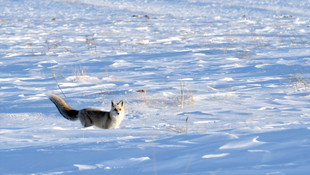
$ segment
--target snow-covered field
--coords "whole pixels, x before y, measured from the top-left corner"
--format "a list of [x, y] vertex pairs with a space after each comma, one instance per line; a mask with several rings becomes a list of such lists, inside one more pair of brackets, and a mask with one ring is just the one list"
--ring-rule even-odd
[[[221, 0], [123, 0], [119, 1], [107, 0], [49, 0], [45, 1], [33, 0], [0, 0], [0, 174], [185, 174], [309, 174], [310, 168], [310, 2], [306, 0], [235, 0], [231, 1]], [[79, 122], [71, 122], [63, 118], [47, 97], [47, 93], [54, 93], [62, 96], [72, 107], [79, 109], [90, 107], [106, 110], [110, 110], [110, 101], [124, 99], [126, 106], [126, 116], [119, 129], [104, 130], [95, 127], [83, 128]]]

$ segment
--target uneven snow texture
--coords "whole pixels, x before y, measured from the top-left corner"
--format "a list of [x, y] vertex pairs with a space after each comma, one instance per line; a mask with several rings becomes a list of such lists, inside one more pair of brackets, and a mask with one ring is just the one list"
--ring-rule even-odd
[[[310, 66], [310, 2], [306, 0], [295, 1], [283, 0], [235, 0], [231, 1], [217, 0], [120, 0], [49, 0], [45, 1], [33, 0], [1, 0], [0, 5], [0, 145], [0, 174], [196, 174], [308, 174], [310, 170], [310, 105], [309, 100]], [[111, 100], [125, 100], [126, 116], [119, 129], [103, 130], [95, 127], [83, 128], [79, 122], [71, 122], [61, 117], [54, 105], [47, 98], [47, 93], [55, 93], [62, 96], [73, 108], [80, 109], [88, 107], [110, 110]]]

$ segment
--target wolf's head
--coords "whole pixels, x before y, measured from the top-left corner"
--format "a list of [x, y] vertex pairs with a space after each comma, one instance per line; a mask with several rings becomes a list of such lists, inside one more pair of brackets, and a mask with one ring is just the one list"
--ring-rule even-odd
[[124, 116], [124, 103], [122, 99], [119, 103], [115, 103], [114, 101], [111, 101], [111, 111], [110, 111], [113, 117], [114, 116]]
[[111, 108], [109, 116], [111, 120], [109, 124], [108, 128], [119, 128], [120, 123], [121, 123], [124, 118], [124, 103], [125, 102], [121, 101], [118, 103], [113, 102], [115, 101], [111, 101]]

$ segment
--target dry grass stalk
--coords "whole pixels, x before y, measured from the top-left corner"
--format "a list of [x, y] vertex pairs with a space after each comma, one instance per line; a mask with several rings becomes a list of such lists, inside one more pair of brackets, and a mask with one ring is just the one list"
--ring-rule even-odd
[[55, 71], [56, 73], [55, 69], [54, 69], [52, 74], [55, 81], [59, 89], [65, 98], [66, 96], [61, 88], [59, 83], [58, 82], [58, 81], [56, 77], [56, 74]]

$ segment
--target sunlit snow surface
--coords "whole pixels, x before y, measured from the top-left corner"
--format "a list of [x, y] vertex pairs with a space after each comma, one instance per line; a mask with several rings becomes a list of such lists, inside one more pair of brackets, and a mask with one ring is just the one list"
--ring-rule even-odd
[[[185, 1], [103, 0], [24, 1], [20, 0], [10, 1], [0, 1], [0, 174], [270, 174], [308, 174], [310, 170], [310, 86], [310, 2], [305, 0], [299, 1], [257, 1], [191, 0]], [[62, 96], [73, 108], [80, 109], [88, 107], [109, 110], [111, 100], [125, 100], [126, 116], [119, 129], [103, 130], [95, 127], [83, 128], [79, 122], [71, 122], [61, 117], [54, 105], [47, 98], [47, 93], [54, 93]]]

